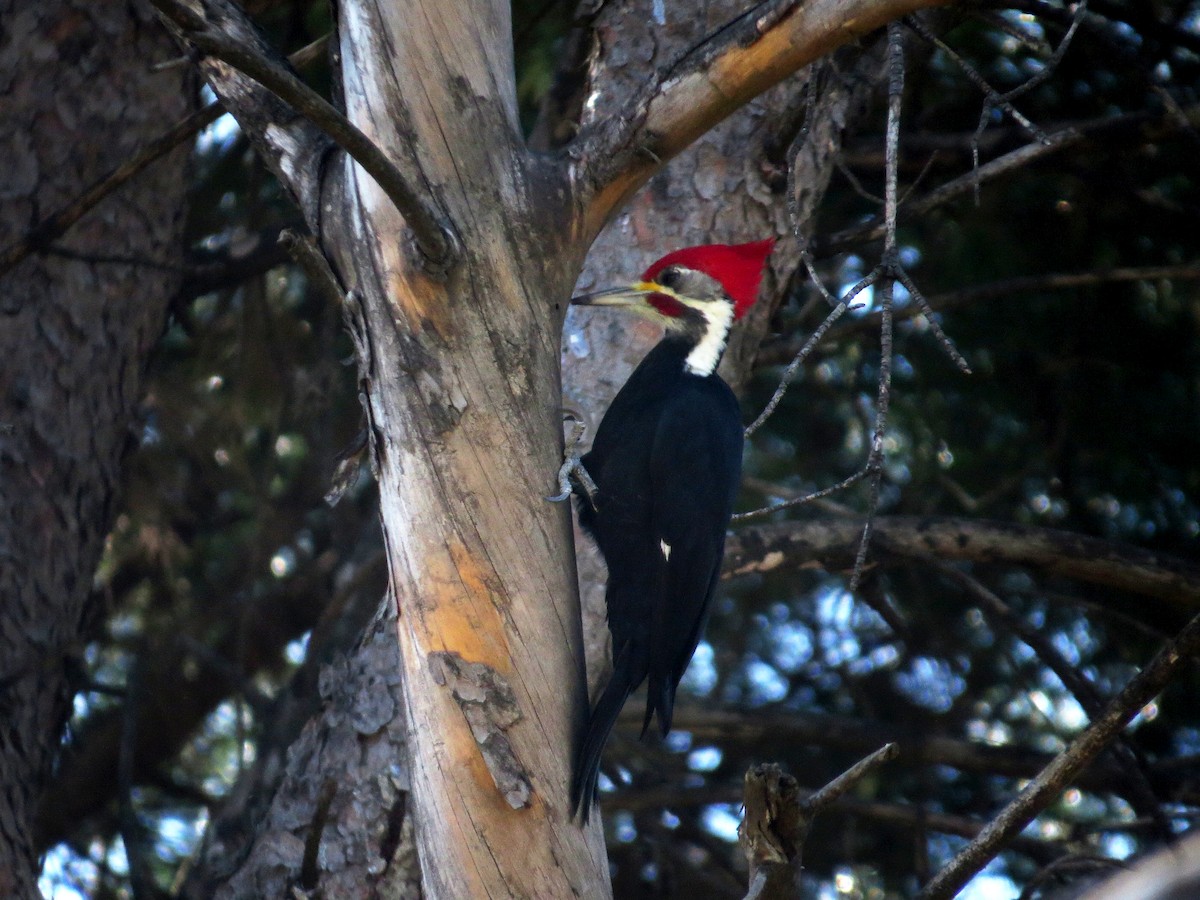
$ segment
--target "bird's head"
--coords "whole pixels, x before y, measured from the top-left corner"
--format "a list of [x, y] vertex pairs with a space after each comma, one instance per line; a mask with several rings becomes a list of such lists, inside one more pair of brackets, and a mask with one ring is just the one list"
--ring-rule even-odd
[[755, 301], [767, 259], [774, 245], [774, 238], [736, 245], [716, 244], [687, 247], [667, 254], [649, 266], [638, 281], [632, 284], [574, 297], [571, 302], [576, 305], [626, 307], [662, 324], [669, 330], [692, 330], [714, 320], [724, 321], [726, 330], [732, 321], [742, 317]]
[[774, 238], [737, 245], [713, 244], [683, 248], [666, 255], [647, 268], [641, 279], [633, 284], [574, 297], [571, 302], [576, 305], [625, 307], [663, 325], [669, 336], [673, 334], [689, 348], [684, 363], [685, 370], [700, 376], [710, 376], [719, 364], [732, 322], [746, 313], [756, 300], [766, 261], [774, 245]]

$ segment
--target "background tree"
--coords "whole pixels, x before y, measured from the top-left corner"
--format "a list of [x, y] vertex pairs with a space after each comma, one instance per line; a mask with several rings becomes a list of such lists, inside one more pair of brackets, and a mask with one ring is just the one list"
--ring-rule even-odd
[[3, 32], [0, 42], [0, 152], [6, 172], [0, 180], [0, 245], [8, 247], [24, 238], [43, 252], [8, 271], [0, 292], [0, 542], [0, 752], [0, 895], [18, 897], [34, 892], [37, 872], [32, 824], [74, 695], [81, 687], [84, 650], [108, 609], [91, 582], [110, 526], [121, 461], [130, 443], [146, 358], [163, 325], [168, 301], [177, 287], [184, 185], [181, 154], [108, 200], [103, 210], [86, 215], [62, 241], [30, 230], [46, 212], [68, 203], [124, 154], [131, 153], [186, 111], [181, 69], [147, 75], [145, 60], [165, 57], [170, 44], [150, 10], [117, 4], [7, 3], [0, 5]]
[[[1183, 3], [1154, 10], [1111, 3], [1086, 13], [1038, 3], [1009, 14], [961, 10], [910, 32], [901, 151], [900, 255], [977, 373], [958, 375], [898, 287], [894, 379], [880, 512], [857, 604], [845, 592], [868, 489], [737, 526], [726, 593], [688, 682], [705, 701], [663, 748], [614, 741], [614, 789], [603, 801], [617, 896], [745, 893], [740, 856], [729, 841], [747, 764], [774, 758], [814, 788], [886, 739], [900, 740], [900, 759], [817, 822], [805, 850], [806, 877], [845, 892], [910, 894], [1047, 762], [1196, 609], [1195, 539], [1196, 425], [1193, 211], [1194, 10]], [[355, 643], [384, 586], [369, 483], [362, 479], [332, 511], [320, 504], [337, 449], [358, 431], [352, 372], [334, 362], [354, 349], [338, 331], [340, 310], [261, 238], [297, 221], [293, 210], [245, 152], [250, 127], [212, 132], [200, 144], [186, 284], [155, 366], [141, 441], [99, 580], [115, 610], [86, 654], [89, 677], [65, 757], [43, 806], [43, 845], [71, 838], [50, 856], [50, 880], [167, 888], [197, 895], [279, 895], [290, 885], [344, 893], [383, 881], [413, 889], [413, 805], [391, 623], [381, 618]], [[872, 193], [883, 194], [884, 51], [876, 34], [782, 87], [660, 174], [600, 238], [581, 285], [631, 276], [663, 249], [687, 242], [803, 232], [830, 287], [850, 286], [878, 260]], [[1190, 822], [1195, 718], [1170, 692], [1142, 712], [1129, 753], [1101, 758], [975, 883], [1039, 885], [1153, 846]], [[707, 18], [648, 5], [609, 5], [573, 21], [569, 9], [517, 10], [514, 34], [530, 141], [550, 153], [598, 120], [736, 11], [708, 7]], [[834, 326], [751, 447], [745, 508], [837, 483], [863, 466], [876, 416], [878, 318], [865, 309]], [[730, 359], [752, 418], [824, 313], [796, 265], [796, 246], [781, 251], [772, 298]], [[640, 354], [614, 322], [598, 318], [566, 326], [567, 402], [597, 410], [624, 377], [613, 359]], [[319, 11], [274, 3], [254, 9], [275, 47], [299, 48], [329, 28]], [[980, 112], [1033, 74], [1039, 81], [1015, 103], [1028, 126], [1006, 111], [975, 139]], [[554, 439], [532, 430], [539, 492], [549, 491]], [[1071, 49], [1038, 77], [1076, 19]], [[571, 268], [546, 242], [532, 257]], [[994, 86], [982, 95], [961, 61]], [[557, 427], [551, 400], [539, 430]]]

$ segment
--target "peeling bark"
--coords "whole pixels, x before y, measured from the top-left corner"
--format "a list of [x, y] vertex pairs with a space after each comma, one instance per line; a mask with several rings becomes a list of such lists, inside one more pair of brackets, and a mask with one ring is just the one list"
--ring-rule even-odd
[[288, 752], [287, 769], [251, 842], [239, 827], [231, 831], [210, 829], [202, 853], [202, 862], [181, 895], [196, 900], [293, 896], [292, 887], [310, 891], [319, 886], [324, 896], [342, 898], [386, 897], [407, 900], [422, 897], [410, 799], [411, 781], [405, 752], [406, 738], [394, 615], [386, 606], [355, 651], [322, 668], [319, 689], [326, 708], [308, 724]]

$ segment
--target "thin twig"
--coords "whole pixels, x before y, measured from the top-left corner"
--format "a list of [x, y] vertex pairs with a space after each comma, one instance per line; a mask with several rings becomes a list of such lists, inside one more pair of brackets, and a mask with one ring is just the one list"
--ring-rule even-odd
[[313, 238], [292, 228], [284, 228], [279, 235], [278, 242], [304, 271], [310, 283], [320, 291], [339, 309], [346, 299], [346, 292]]
[[905, 72], [902, 34], [898, 23], [889, 23], [887, 59], [889, 82], [889, 96], [886, 138], [885, 187], [885, 233], [883, 255], [885, 272], [881, 276], [878, 293], [881, 306], [880, 361], [875, 424], [866, 468], [871, 472], [867, 513], [849, 585], [850, 593], [856, 591], [861, 579], [879, 499], [883, 470], [883, 450], [889, 404], [893, 347], [893, 291], [894, 281], [891, 271], [896, 265], [896, 242], [898, 151], [900, 123]]
[[186, 266], [148, 258], [124, 255], [81, 252], [68, 247], [55, 245], [42, 248], [42, 252], [47, 255], [94, 265], [116, 265], [136, 267], [176, 273], [186, 272]]
[[1015, 99], [1027, 93], [1047, 80], [1060, 64], [1087, 12], [1088, 0], [1079, 0], [1075, 7], [1071, 24], [1058, 46], [1050, 57], [1045, 63], [1042, 69], [1024, 82], [1002, 95], [1003, 99], [1008, 100]]
[[450, 224], [410, 186], [393, 163], [373, 141], [331, 104], [282, 65], [224, 33], [205, 17], [177, 0], [150, 0], [154, 5], [181, 28], [189, 41], [206, 54], [226, 63], [260, 84], [322, 130], [372, 176], [396, 206], [413, 232], [417, 246], [432, 272], [445, 274], [460, 256], [459, 242]]
[[1039, 37], [1016, 24], [995, 10], [971, 10], [972, 16], [990, 28], [1001, 32], [1013, 38], [1029, 51], [1041, 55], [1050, 55], [1053, 51], [1048, 41], [1043, 37]]
[[867, 477], [871, 472], [870, 468], [864, 467], [845, 479], [832, 486], [801, 496], [785, 500], [767, 507], [733, 515], [730, 521], [738, 522], [808, 503], [826, 497], [851, 486]]
[[[981, 165], [976, 172], [968, 173], [941, 185], [905, 207], [905, 219], [919, 215], [974, 189], [976, 183], [990, 180], [1020, 168], [1052, 153], [1067, 149], [1083, 141], [1087, 134], [1072, 127], [1068, 127], [1049, 135], [1049, 142], [1028, 144]], [[886, 225], [882, 219], [876, 218], [870, 221], [834, 234], [823, 240], [813, 240], [813, 249], [823, 255], [828, 255], [866, 241], [875, 240], [885, 235]]]
[[999, 852], [1008, 841], [1016, 835], [1058, 796], [1062, 789], [1116, 737], [1142, 708], [1163, 690], [1185, 664], [1194, 662], [1200, 650], [1200, 616], [1196, 616], [1105, 708], [1103, 714], [1060, 754], [966, 847], [920, 892], [918, 900], [940, 900], [952, 897]]
[[[928, 305], [941, 311], [983, 301], [1006, 299], [1020, 293], [1057, 291], [1115, 283], [1166, 280], [1200, 280], [1200, 263], [1177, 265], [1116, 268], [1109, 270], [1022, 276], [983, 283], [939, 294], [927, 299]], [[872, 313], [840, 324], [833, 330], [834, 342], [844, 341], [856, 333], [874, 331], [878, 326], [878, 315]], [[785, 342], [783, 346], [769, 345], [759, 357], [759, 363], [771, 364], [792, 357], [794, 342]], [[928, 314], [925, 310], [915, 305], [897, 310], [894, 317], [897, 322]]]
[[943, 330], [928, 302], [911, 277], [902, 266], [897, 266], [894, 273], [909, 293], [912, 299], [921, 311], [942, 348], [963, 374], [970, 375], [972, 371], [966, 361], [947, 334]]
[[855, 193], [865, 200], [877, 206], [883, 206], [883, 199], [866, 190], [857, 176], [846, 164], [842, 156], [839, 154], [835, 160], [835, 165], [838, 170], [846, 179]]
[[747, 439], [756, 432], [775, 411], [797, 371], [829, 329], [847, 310], [847, 303], [843, 300], [831, 311], [802, 347], [785, 370], [772, 397], [758, 417], [745, 430], [744, 435]]
[[805, 266], [810, 282], [814, 285], [830, 306], [834, 307], [845, 301], [839, 300], [826, 288], [815, 268], [815, 261], [809, 248], [807, 240], [800, 234], [797, 227], [796, 232], [799, 242], [799, 250], [801, 259]]
[[998, 108], [1009, 114], [1015, 122], [1032, 137], [1041, 143], [1046, 143], [1047, 137], [1041, 129], [1016, 109], [1006, 97], [991, 86], [974, 67], [930, 30], [917, 15], [906, 17], [905, 22], [913, 31], [947, 55], [963, 72], [972, 83], [984, 94], [986, 99], [983, 115], [985, 122], [990, 108]]
[[[973, 172], [977, 175], [979, 166], [979, 142], [991, 118], [990, 113], [995, 103], [1005, 104], [1005, 109], [1012, 110], [1011, 101], [1023, 95], [1042, 83], [1053, 73], [1065, 54], [1086, 12], [1087, 0], [1081, 0], [1077, 6], [1070, 27], [1051, 56], [1044, 65], [1042, 70], [1018, 86], [996, 98], [989, 97], [981, 111], [980, 118], [971, 144], [973, 165]], [[977, 176], [974, 189], [974, 198], [976, 207], [980, 205], [981, 184]], [[1038, 129], [1036, 136], [1041, 143], [1048, 142], [1045, 134]], [[959, 64], [969, 71], [964, 61], [959, 58]], [[955, 56], [947, 47], [943, 49]], [[1018, 117], [1013, 113], [1014, 120]]]
[[887, 762], [900, 756], [900, 745], [892, 741], [880, 748], [858, 762], [817, 791], [802, 801], [802, 808], [809, 817], [814, 816], [839, 799], [866, 777]]
[[[1200, 122], [1200, 106], [1192, 104], [1182, 108], [1179, 115], [1167, 113], [1157, 114], [1144, 111], [1103, 117], [1067, 124], [1049, 133], [1049, 144], [1030, 143], [981, 165], [978, 172], [970, 172], [942, 185], [920, 198], [905, 204], [902, 215], [905, 220], [911, 220], [973, 189], [977, 181], [984, 182], [997, 178], [1085, 141], [1102, 142], [1105, 149], [1111, 149], [1115, 140], [1138, 140], [1159, 143], [1185, 130], [1184, 123]], [[809, 247], [815, 255], [823, 258], [857, 246], [863, 242], [876, 240], [884, 235], [883, 217], [875, 216], [870, 220], [824, 237], [814, 236]], [[952, 145], [963, 139], [959, 136], [950, 136]]]

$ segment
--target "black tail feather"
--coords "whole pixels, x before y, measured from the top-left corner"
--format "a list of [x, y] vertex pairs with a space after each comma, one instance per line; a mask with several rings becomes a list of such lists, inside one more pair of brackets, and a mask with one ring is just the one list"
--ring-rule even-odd
[[602, 751], [628, 697], [641, 678], [635, 681], [631, 678], [632, 652], [627, 648], [615, 665], [612, 675], [590, 715], [585, 738], [577, 756], [572, 780], [571, 797], [572, 810], [580, 817], [583, 823], [587, 823], [596, 794]]
[[656, 713], [661, 737], [665, 739], [670, 731], [673, 714], [673, 707], [676, 689], [676, 681], [662, 673], [654, 671], [653, 666], [649, 676], [646, 708], [640, 736], [643, 740]]

